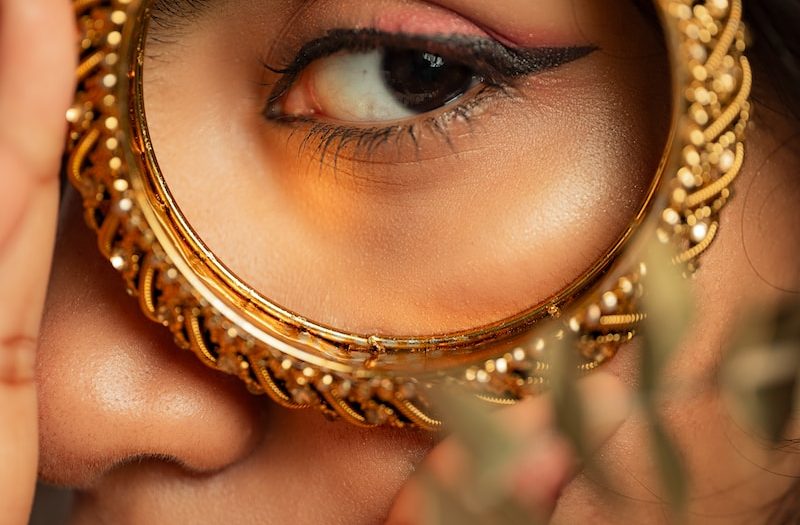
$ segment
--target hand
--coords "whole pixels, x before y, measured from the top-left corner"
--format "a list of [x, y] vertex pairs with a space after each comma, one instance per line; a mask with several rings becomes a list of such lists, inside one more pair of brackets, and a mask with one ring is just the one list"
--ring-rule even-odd
[[[561, 491], [578, 471], [578, 461], [568, 440], [555, 431], [553, 407], [548, 394], [524, 401], [495, 415], [497, 424], [513, 441], [523, 444], [520, 453], [492, 478], [498, 480], [492, 486], [525, 515], [545, 523], [554, 510]], [[616, 377], [602, 371], [592, 374], [578, 383], [578, 391], [583, 399], [586, 416], [584, 423], [586, 445], [589, 452], [595, 452], [616, 432], [628, 417], [633, 406], [631, 394]], [[438, 486], [464, 504], [465, 510], [475, 515], [475, 523], [484, 522], [477, 496], [484, 496], [476, 486], [475, 478], [485, 474], [469, 468], [472, 457], [456, 436], [446, 439], [429, 454], [421, 469]], [[431, 517], [430, 494], [426, 494], [431, 485], [423, 482], [417, 476], [409, 481], [396, 499], [387, 521], [389, 525], [419, 525], [439, 522], [439, 518]], [[453, 515], [450, 522], [460, 522]]]
[[14, 525], [27, 523], [36, 483], [38, 449], [37, 402], [34, 381], [36, 347], [50, 268], [58, 206], [58, 176], [65, 129], [64, 113], [71, 101], [74, 82], [76, 39], [71, 3], [67, 0], [0, 0], [0, 522]]

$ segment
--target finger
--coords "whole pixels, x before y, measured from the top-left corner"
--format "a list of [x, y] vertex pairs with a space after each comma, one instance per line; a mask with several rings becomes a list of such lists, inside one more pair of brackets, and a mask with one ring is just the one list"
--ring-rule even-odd
[[36, 343], [49, 270], [57, 212], [59, 160], [63, 146], [64, 112], [71, 98], [75, 42], [70, 3], [66, 0], [3, 0], [0, 4], [0, 157], [0, 515], [4, 524], [27, 523], [35, 485], [38, 446], [36, 396], [33, 381]]
[[[38, 328], [50, 261], [49, 248], [57, 203], [57, 192], [42, 192], [28, 199], [27, 211], [14, 229], [10, 238], [0, 249], [0, 354], [0, 517], [0, 524], [27, 524], [36, 481], [38, 450], [37, 401], [33, 380]], [[8, 150], [0, 147], [0, 178], [10, 173], [27, 175], [21, 165]], [[29, 283], [30, 279], [39, 279], [37, 283]]]
[[[512, 467], [506, 472], [505, 487], [507, 494], [531, 515], [543, 520], [547, 519], [554, 509], [564, 487], [576, 471], [577, 461], [574, 451], [566, 439], [553, 433], [545, 432], [542, 438], [527, 447]], [[594, 435], [593, 439], [601, 439], [606, 436]]]
[[[553, 407], [548, 395], [528, 399], [497, 414], [497, 423], [511, 437], [523, 442], [522, 452], [502, 474], [506, 494], [537, 517], [544, 518], [552, 511], [560, 493], [576, 471], [577, 461], [568, 441], [555, 431]], [[596, 451], [614, 434], [628, 417], [632, 408], [632, 397], [629, 391], [615, 376], [602, 372], [598, 372], [577, 383], [585, 410], [586, 445], [590, 452]], [[447, 439], [434, 449], [425, 460], [421, 469], [444, 489], [455, 493], [464, 492], [464, 486], [480, 474], [471, 471], [468, 452], [455, 436]], [[395, 501], [387, 522], [393, 525], [424, 524], [426, 501], [425, 484], [413, 477], [401, 491]]]
[[29, 167], [34, 177], [51, 177], [57, 174], [52, 168], [58, 163], [63, 146], [64, 114], [72, 98], [72, 88], [77, 54], [77, 36], [70, 0], [3, 0], [0, 4], [0, 105], [0, 142], [16, 150]]

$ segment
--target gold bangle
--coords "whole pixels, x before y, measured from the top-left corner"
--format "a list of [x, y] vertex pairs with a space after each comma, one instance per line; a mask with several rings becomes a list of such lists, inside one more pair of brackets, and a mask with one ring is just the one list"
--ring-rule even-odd
[[[580, 371], [588, 372], [600, 366], [636, 335], [637, 326], [646, 316], [639, 310], [646, 267], [626, 251], [638, 239], [656, 238], [676, 248], [675, 262], [691, 272], [718, 232], [720, 211], [732, 196], [730, 188], [742, 167], [752, 76], [746, 56], [741, 0], [655, 0], [667, 38], [673, 69], [674, 112], [670, 139], [646, 204], [622, 237], [596, 265], [550, 300], [505, 321], [468, 331], [427, 337], [389, 337], [348, 333], [314, 323], [262, 298], [216, 259], [181, 216], [158, 169], [145, 118], [141, 85], [144, 42], [151, 0], [73, 0], [81, 36], [76, 101], [66, 114], [70, 126], [64, 168], [72, 184], [82, 194], [87, 224], [98, 233], [99, 250], [123, 276], [130, 294], [137, 297], [144, 315], [168, 328], [181, 348], [192, 350], [207, 366], [240, 377], [252, 393], [264, 394], [287, 408], [311, 408], [360, 426], [394, 425], [437, 430], [443, 422], [432, 415], [427, 389], [442, 378], [468, 386], [479, 399], [504, 406], [543, 389], [550, 369], [545, 354], [552, 342], [574, 332], [581, 357]], [[546, 328], [530, 329], [547, 318]]]

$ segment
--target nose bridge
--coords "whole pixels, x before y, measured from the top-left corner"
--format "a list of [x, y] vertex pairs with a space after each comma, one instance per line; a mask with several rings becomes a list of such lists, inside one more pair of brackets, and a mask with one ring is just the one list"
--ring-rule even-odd
[[168, 458], [195, 473], [220, 470], [246, 456], [255, 445], [261, 432], [258, 404], [266, 401], [250, 395], [235, 381], [208, 370], [190, 354], [176, 347], [165, 330], [143, 318], [134, 300], [126, 296], [119, 278], [96, 253], [90, 233], [83, 226], [73, 198], [68, 197], [58, 239], [37, 360], [41, 446], [40, 473], [44, 479], [71, 486], [87, 486], [114, 466], [142, 457]]

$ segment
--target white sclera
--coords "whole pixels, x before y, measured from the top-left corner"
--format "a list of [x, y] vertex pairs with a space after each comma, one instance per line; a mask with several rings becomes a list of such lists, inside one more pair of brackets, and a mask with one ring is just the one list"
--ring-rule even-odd
[[366, 53], [340, 53], [321, 60], [314, 67], [312, 85], [318, 103], [327, 116], [337, 120], [354, 122], [389, 121], [406, 119], [417, 114], [403, 106], [393, 95], [384, 81], [382, 69], [383, 53], [380, 49]]

